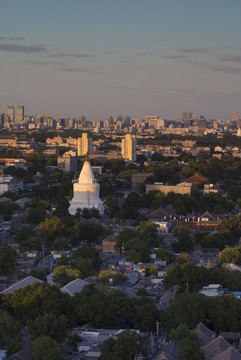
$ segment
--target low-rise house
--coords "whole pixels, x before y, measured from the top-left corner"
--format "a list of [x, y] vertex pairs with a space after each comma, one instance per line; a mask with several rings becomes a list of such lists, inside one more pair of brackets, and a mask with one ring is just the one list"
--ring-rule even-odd
[[15, 194], [16, 194], [20, 191], [23, 191], [23, 181], [15, 178], [16, 177], [10, 176], [6, 176], [0, 175], [0, 195], [4, 193], [5, 192], [9, 191]]
[[102, 252], [105, 253], [113, 253], [113, 254], [117, 253], [117, 250], [115, 249], [116, 243], [115, 239], [115, 235], [111, 234], [109, 236], [105, 238], [102, 242]]
[[0, 291], [1, 296], [3, 294], [13, 294], [15, 290], [17, 290], [25, 287], [29, 285], [31, 285], [36, 282], [37, 282], [41, 284], [45, 282], [32, 276], [30, 276], [26, 278], [22, 280], [21, 280], [13, 285], [6, 289], [1, 292]]
[[60, 289], [63, 293], [67, 293], [69, 296], [73, 297], [75, 293], [77, 293], [81, 292], [86, 285], [88, 285], [88, 282], [79, 278], [77, 278], [66, 285]]
[[15, 201], [16, 204], [19, 205], [22, 210], [24, 210], [27, 206], [31, 206], [32, 204], [32, 199], [31, 199], [27, 197], [23, 197], [25, 198], [21, 198]]

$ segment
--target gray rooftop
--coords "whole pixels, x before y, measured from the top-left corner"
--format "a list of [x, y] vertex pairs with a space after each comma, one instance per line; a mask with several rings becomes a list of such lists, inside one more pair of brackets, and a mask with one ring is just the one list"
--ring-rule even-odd
[[74, 294], [82, 291], [85, 286], [89, 284], [89, 283], [84, 280], [77, 278], [66, 285], [60, 289], [63, 293], [67, 293], [70, 296], [74, 296]]
[[45, 282], [43, 281], [38, 279], [32, 276], [30, 276], [20, 281], [6, 289], [1, 292], [0, 293], [1, 294], [13, 294], [15, 290], [17, 290], [25, 287], [29, 285], [31, 285], [36, 282], [40, 283], [40, 284]]

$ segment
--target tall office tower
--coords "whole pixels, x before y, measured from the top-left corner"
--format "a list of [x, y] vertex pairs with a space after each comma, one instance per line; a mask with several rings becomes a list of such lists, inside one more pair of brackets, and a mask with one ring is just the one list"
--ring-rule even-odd
[[234, 112], [232, 115], [232, 121], [236, 121], [236, 123], [239, 119], [239, 112]]
[[75, 119], [73, 118], [68, 118], [67, 120], [66, 118], [65, 124], [66, 128], [75, 128]]
[[151, 120], [155, 120], [159, 119], [159, 116], [145, 116], [145, 123], [149, 124], [147, 125], [149, 126]]
[[17, 114], [15, 120], [16, 123], [22, 123], [24, 120], [24, 106], [18, 106], [17, 109]]
[[190, 112], [183, 112], [182, 115], [182, 119], [184, 120], [188, 120], [192, 119], [192, 113]]
[[15, 117], [14, 108], [14, 106], [8, 106], [8, 110], [7, 114], [9, 118], [9, 120], [14, 121]]
[[82, 136], [82, 138], [78, 138], [78, 156], [84, 156], [88, 154], [92, 154], [93, 152], [93, 142], [92, 138], [88, 138], [88, 134], [87, 133], [83, 133]]
[[0, 115], [0, 128], [1, 130], [4, 126], [4, 113]]
[[122, 155], [124, 159], [124, 160], [135, 161], [136, 161], [136, 155], [137, 139], [133, 138], [132, 138], [131, 134], [126, 134], [125, 138], [123, 139], [122, 140]]
[[102, 128], [103, 126], [103, 121], [101, 120], [93, 120], [92, 123], [93, 127], [95, 127]]

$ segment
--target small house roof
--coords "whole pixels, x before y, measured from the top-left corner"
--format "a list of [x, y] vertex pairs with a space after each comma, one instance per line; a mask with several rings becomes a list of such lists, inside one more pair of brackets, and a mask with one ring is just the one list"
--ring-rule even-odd
[[41, 284], [45, 282], [32, 276], [30, 276], [20, 281], [6, 289], [1, 292], [0, 293], [1, 294], [13, 294], [15, 290], [17, 290], [25, 287], [29, 285], [31, 285], [36, 282], [40, 283]]
[[75, 293], [77, 293], [81, 292], [86, 285], [88, 285], [88, 283], [86, 281], [79, 278], [77, 278], [66, 285], [60, 289], [63, 293], [67, 293], [70, 296], [74, 296]]

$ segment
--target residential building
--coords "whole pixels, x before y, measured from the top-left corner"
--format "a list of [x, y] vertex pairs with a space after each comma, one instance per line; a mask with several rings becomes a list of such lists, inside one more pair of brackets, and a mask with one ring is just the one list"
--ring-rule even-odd
[[4, 175], [0, 176], [0, 195], [4, 193], [5, 192], [9, 191], [14, 193], [18, 193], [19, 191], [23, 191], [23, 181], [21, 180], [19, 180], [12, 176], [2, 176]]
[[126, 134], [125, 138], [123, 139], [122, 140], [122, 157], [126, 160], [132, 161], [136, 161], [136, 155], [137, 139], [133, 138], [131, 134]]
[[93, 142], [92, 138], [88, 138], [88, 134], [87, 133], [83, 133], [82, 136], [82, 138], [78, 138], [78, 156], [86, 156], [88, 154], [92, 154], [93, 152]]
[[58, 157], [57, 160], [57, 167], [64, 172], [75, 172], [77, 169], [77, 160], [76, 153], [73, 151], [68, 151], [70, 152], [65, 152], [63, 155]]

